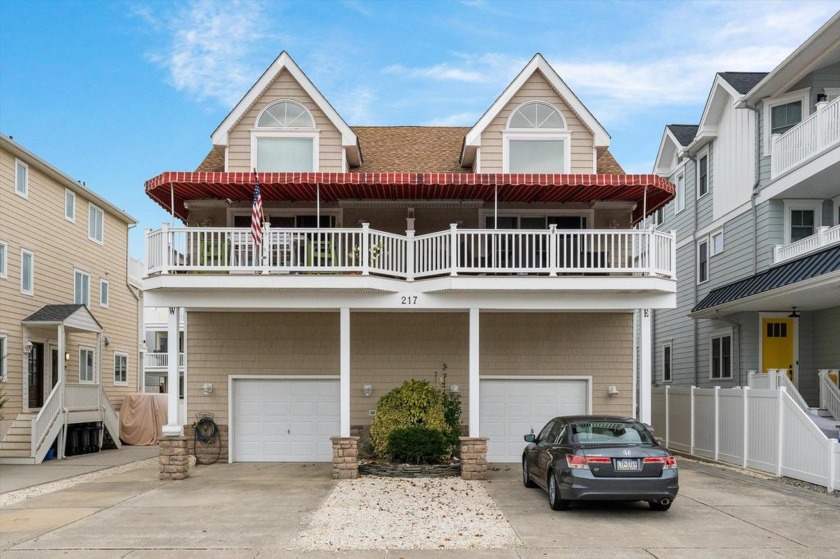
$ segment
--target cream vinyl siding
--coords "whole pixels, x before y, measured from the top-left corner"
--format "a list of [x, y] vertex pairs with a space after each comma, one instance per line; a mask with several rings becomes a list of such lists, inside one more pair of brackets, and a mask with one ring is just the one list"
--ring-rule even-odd
[[481, 173], [503, 173], [503, 132], [506, 128], [508, 119], [512, 112], [525, 102], [539, 100], [548, 102], [558, 109], [566, 122], [566, 127], [571, 133], [571, 150], [570, 173], [590, 174], [595, 172], [593, 153], [594, 146], [592, 133], [551, 86], [541, 73], [537, 70], [481, 134]]
[[251, 172], [251, 132], [255, 127], [256, 119], [266, 106], [278, 100], [286, 99], [298, 102], [309, 110], [315, 122], [315, 126], [319, 133], [319, 172], [342, 172], [342, 161], [343, 155], [340, 133], [302, 88], [287, 71], [283, 70], [276, 79], [230, 131], [227, 150], [227, 172]]
[[[60, 184], [43, 174], [36, 163], [29, 162], [29, 196], [25, 199], [14, 194], [14, 174], [15, 156], [0, 149], [0, 236], [8, 245], [8, 279], [0, 282], [0, 300], [2, 304], [0, 315], [0, 330], [8, 335], [9, 356], [8, 379], [3, 391], [11, 397], [3, 410], [8, 417], [20, 411], [25, 361], [22, 356], [22, 320], [47, 304], [71, 304], [74, 298], [74, 269], [81, 269], [96, 277], [108, 278], [110, 306], [106, 309], [93, 305], [92, 314], [105, 330], [111, 346], [104, 348], [103, 369], [108, 378], [113, 367], [112, 352], [116, 349], [129, 353], [128, 386], [114, 387], [110, 382], [103, 384], [112, 402], [118, 408], [124, 395], [136, 391], [137, 377], [138, 327], [138, 304], [127, 285], [127, 242], [128, 230], [126, 222], [104, 209], [105, 244], [101, 245], [88, 241], [88, 211], [77, 211], [75, 223], [65, 219], [65, 184]], [[20, 248], [32, 251], [36, 256], [34, 296], [20, 294]], [[78, 382], [78, 345], [95, 347], [95, 334], [68, 334], [68, 350], [72, 357], [67, 363], [68, 382]], [[56, 343], [56, 328], [32, 332], [33, 341]], [[99, 282], [91, 282], [91, 301], [99, 301]], [[88, 202], [83, 193], [76, 192], [77, 208], [87, 208]]]

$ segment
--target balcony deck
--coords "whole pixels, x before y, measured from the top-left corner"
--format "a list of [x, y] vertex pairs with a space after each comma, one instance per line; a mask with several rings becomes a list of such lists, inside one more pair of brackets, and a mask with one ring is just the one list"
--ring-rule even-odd
[[819, 227], [815, 234], [795, 242], [784, 245], [777, 245], [774, 249], [774, 264], [779, 264], [823, 249], [835, 245], [840, 244], [840, 225], [832, 227]]
[[426, 278], [465, 275], [525, 276], [594, 275], [653, 276], [675, 280], [675, 234], [649, 230], [526, 230], [459, 229], [453, 225], [450, 230], [416, 236], [410, 231], [403, 235], [373, 230], [365, 225], [361, 228], [310, 229], [279, 229], [264, 227], [261, 244], [255, 244], [249, 228], [167, 228], [147, 232], [145, 277], [173, 274], [322, 274], [373, 275], [411, 282]]
[[819, 103], [816, 110], [812, 115], [783, 134], [773, 136], [771, 151], [771, 176], [773, 180], [812, 160], [840, 144], [840, 96], [829, 103]]

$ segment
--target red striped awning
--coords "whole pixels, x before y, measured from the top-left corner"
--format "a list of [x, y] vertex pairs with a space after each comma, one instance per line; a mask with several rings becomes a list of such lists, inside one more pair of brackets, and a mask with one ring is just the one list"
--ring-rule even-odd
[[[647, 189], [647, 211], [651, 213], [672, 199], [675, 192], [674, 185], [658, 176], [650, 174], [487, 174], [461, 173], [258, 173], [262, 201], [302, 201], [315, 202], [319, 186], [321, 202], [348, 200], [481, 200], [492, 203], [498, 190], [498, 202], [561, 203], [615, 200], [637, 202], [633, 220], [641, 220], [643, 200]], [[196, 172], [165, 172], [145, 182], [146, 193], [167, 211], [171, 213], [170, 200], [174, 200], [174, 214], [185, 221], [189, 213], [184, 204], [187, 200], [210, 199], [250, 201], [253, 193], [254, 173]]]

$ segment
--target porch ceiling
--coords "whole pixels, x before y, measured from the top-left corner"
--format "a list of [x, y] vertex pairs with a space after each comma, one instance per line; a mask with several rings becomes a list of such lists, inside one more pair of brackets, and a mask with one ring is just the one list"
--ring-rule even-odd
[[[351, 200], [481, 200], [493, 203], [497, 192], [499, 202], [556, 203], [586, 203], [605, 200], [617, 200], [635, 202], [634, 222], [642, 218], [644, 198], [647, 190], [647, 212], [651, 213], [674, 197], [674, 185], [656, 175], [594, 174], [485, 174], [463, 173], [261, 173], [257, 175], [263, 201], [315, 202], [319, 191], [321, 203]], [[145, 182], [146, 193], [169, 213], [174, 201], [174, 214], [185, 222], [189, 214], [184, 201], [203, 199], [250, 201], [253, 193], [254, 173], [194, 172], [165, 172]]]

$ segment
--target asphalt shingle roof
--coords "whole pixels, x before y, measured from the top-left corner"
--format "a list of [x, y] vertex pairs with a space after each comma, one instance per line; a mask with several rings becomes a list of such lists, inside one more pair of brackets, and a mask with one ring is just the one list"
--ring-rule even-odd
[[[405, 126], [359, 126], [351, 128], [356, 134], [362, 151], [363, 165], [349, 170], [353, 172], [423, 172], [470, 173], [469, 169], [460, 166], [460, 158], [464, 139], [470, 128], [466, 127]], [[195, 171], [204, 172], [224, 172], [224, 147], [214, 146]], [[597, 160], [597, 174], [625, 174], [623, 169], [608, 150], [605, 150]]]
[[741, 94], [746, 94], [768, 74], [768, 72], [719, 72], [719, 75]]
[[80, 308], [85, 306], [82, 304], [56, 304], [52, 305], [46, 305], [28, 317], [23, 320], [23, 322], [62, 322], [74, 313]]
[[672, 124], [667, 126], [679, 143], [684, 147], [689, 145], [695, 138], [699, 125], [694, 125]]
[[714, 289], [692, 309], [692, 313], [769, 291], [819, 276], [840, 271], [840, 246], [834, 246], [773, 268], [745, 279]]

